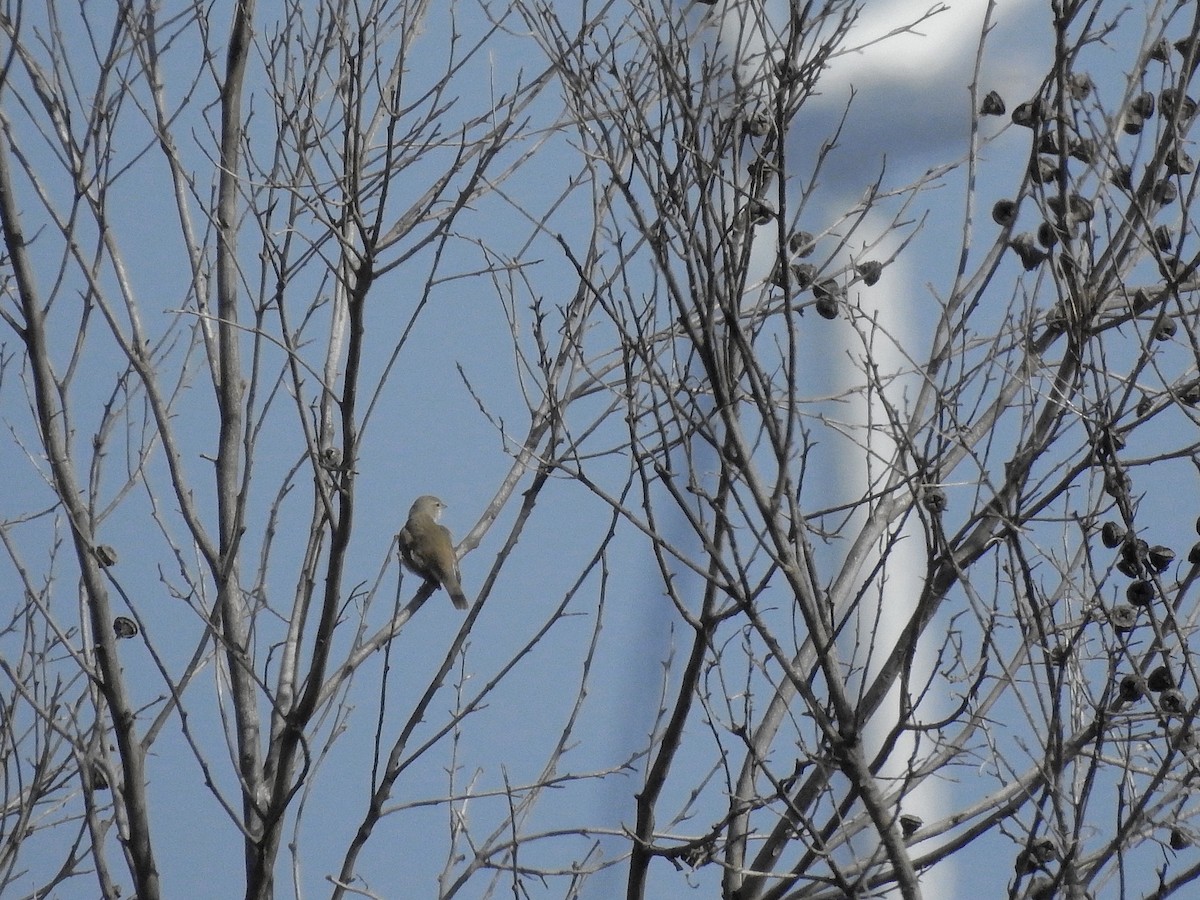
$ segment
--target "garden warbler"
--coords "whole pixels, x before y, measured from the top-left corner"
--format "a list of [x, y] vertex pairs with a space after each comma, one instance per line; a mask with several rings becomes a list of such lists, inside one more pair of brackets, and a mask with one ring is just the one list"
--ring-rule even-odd
[[438, 497], [426, 495], [418, 498], [411, 507], [407, 521], [398, 535], [401, 558], [407, 567], [425, 579], [445, 588], [457, 609], [467, 609], [469, 604], [460, 584], [460, 572], [450, 532], [437, 522], [446, 506]]

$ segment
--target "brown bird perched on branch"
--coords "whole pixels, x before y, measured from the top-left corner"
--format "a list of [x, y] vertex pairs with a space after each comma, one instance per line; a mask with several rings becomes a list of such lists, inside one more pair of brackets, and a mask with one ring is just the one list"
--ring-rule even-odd
[[418, 497], [410, 509], [408, 519], [398, 536], [401, 557], [405, 565], [416, 574], [444, 588], [450, 596], [456, 608], [467, 609], [469, 604], [461, 586], [459, 568], [451, 534], [438, 520], [446, 506], [439, 498], [429, 495]]

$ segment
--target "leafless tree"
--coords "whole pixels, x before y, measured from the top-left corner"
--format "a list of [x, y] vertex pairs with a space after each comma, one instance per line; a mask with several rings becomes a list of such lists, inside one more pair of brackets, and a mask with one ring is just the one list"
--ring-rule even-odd
[[[1192, 133], [1200, 15], [1190, 4], [1054, 0], [1029, 20], [1048, 52], [1028, 95], [990, 81], [1003, 2], [978, 5], [974, 78], [937, 118], [963, 127], [909, 178], [880, 152], [847, 146], [865, 98], [837, 106], [824, 93], [840, 65], [915, 38], [952, 10], [935, 3], [884, 34], [866, 27], [862, 0], [776, 3], [427, 4], [421, 0], [210, 5], [12, 3], [0, 10], [0, 215], [4, 244], [4, 456], [11, 483], [0, 527], [14, 603], [0, 638], [4, 796], [0, 884], [6, 896], [182, 896], [189, 865], [252, 899], [327, 890], [335, 896], [672, 896], [690, 888], [729, 898], [923, 896], [945, 869], [986, 860], [1011, 897], [1184, 896], [1195, 879], [1196, 663], [1195, 535], [1200, 391]], [[448, 479], [478, 503], [456, 518], [471, 607], [456, 630], [447, 599], [400, 567], [394, 540], [409, 500]], [[877, 160], [854, 171], [854, 200], [826, 185], [846, 157]], [[628, 640], [638, 628], [661, 634], [662, 658], [637, 658]], [[610, 699], [623, 667], [637, 687]]]

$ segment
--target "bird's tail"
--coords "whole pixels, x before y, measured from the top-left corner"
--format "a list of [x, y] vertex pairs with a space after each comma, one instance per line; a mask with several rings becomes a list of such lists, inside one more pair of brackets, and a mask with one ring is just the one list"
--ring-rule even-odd
[[459, 583], [447, 583], [443, 585], [450, 597], [456, 609], [463, 610], [468, 609], [470, 604]]

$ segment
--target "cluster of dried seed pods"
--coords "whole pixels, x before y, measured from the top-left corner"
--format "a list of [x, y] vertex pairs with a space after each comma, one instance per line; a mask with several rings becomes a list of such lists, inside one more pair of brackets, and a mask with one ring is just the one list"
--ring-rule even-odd
[[[1161, 117], [1160, 132], [1167, 145], [1161, 160], [1161, 178], [1157, 172], [1150, 176], [1154, 181], [1148, 186], [1146, 195], [1152, 207], [1165, 207], [1175, 202], [1180, 193], [1179, 177], [1190, 175], [1196, 171], [1196, 162], [1183, 147], [1189, 127], [1197, 112], [1197, 102], [1172, 85], [1162, 89], [1157, 98], [1151, 90], [1143, 90], [1131, 99], [1124, 113], [1122, 128], [1128, 134], [1139, 134], [1156, 113]], [[1172, 252], [1178, 252], [1170, 229], [1160, 225], [1152, 234], [1154, 247], [1158, 251], [1159, 267], [1165, 281], [1178, 281], [1187, 276], [1186, 268]], [[1148, 61], [1169, 62], [1171, 45], [1163, 38], [1149, 52]], [[1123, 189], [1132, 192], [1132, 170], [1126, 166], [1113, 172], [1112, 181]], [[1175, 334], [1174, 321], [1160, 319], [1152, 336], [1159, 340], [1168, 340]], [[1174, 44], [1186, 56], [1194, 51], [1194, 42], [1188, 38]], [[1164, 142], [1160, 137], [1159, 146]]]
[[[1034, 231], [1012, 235], [1006, 242], [1028, 272], [1037, 268], [1049, 258], [1053, 249], [1075, 235], [1077, 227], [1089, 224], [1094, 216], [1093, 203], [1077, 193], [1061, 194], [1053, 188], [1065, 176], [1064, 165], [1071, 158], [1090, 166], [1104, 163], [1104, 144], [1082, 133], [1083, 127], [1066, 112], [1039, 96], [1018, 104], [1010, 114], [1013, 124], [1033, 130], [1034, 151], [1027, 171], [1030, 183], [1046, 186], [1047, 198], [1045, 219]], [[1179, 177], [1193, 174], [1198, 166], [1183, 146], [1187, 130], [1197, 113], [1197, 102], [1175, 87], [1167, 87], [1156, 96], [1151, 90], [1140, 90], [1125, 104], [1120, 125], [1127, 134], [1139, 134], [1157, 113], [1172, 142], [1161, 157], [1161, 177], [1146, 185], [1142, 199], [1160, 208], [1175, 202], [1180, 195]], [[1064, 101], [1074, 105], [1092, 96], [1095, 85], [1085, 72], [1071, 72], [1066, 75]], [[1020, 199], [1002, 199], [993, 206], [992, 217], [1003, 229], [1015, 226]], [[1110, 182], [1130, 194], [1134, 191], [1132, 167], [1115, 160], [1107, 161]], [[980, 105], [981, 116], [1003, 116], [1007, 104], [997, 91], [988, 91]], [[1175, 257], [1159, 257], [1165, 279], [1179, 281], [1187, 275]], [[1170, 228], [1154, 234], [1154, 241], [1161, 255], [1175, 248]], [[1168, 340], [1174, 335], [1173, 321], [1155, 325], [1154, 338]], [[1166, 44], [1168, 50], [1149, 53], [1149, 60], [1168, 61], [1171, 44]], [[1078, 264], [1070, 252], [1059, 254], [1064, 264]], [[1194, 54], [1193, 42], [1184, 39], [1187, 51]], [[1091, 240], [1090, 230], [1083, 237]]]
[[[1160, 595], [1155, 577], [1164, 573], [1176, 559], [1175, 551], [1164, 545], [1151, 545], [1146, 541], [1130, 534], [1116, 521], [1106, 521], [1100, 531], [1101, 542], [1107, 549], [1120, 549], [1115, 568], [1122, 574], [1132, 579], [1126, 589], [1125, 602], [1113, 605], [1107, 612], [1108, 622], [1116, 633], [1124, 634], [1136, 627], [1140, 610], [1150, 608]], [[1181, 716], [1187, 712], [1187, 698], [1178, 688], [1174, 675], [1167, 661], [1152, 669], [1147, 675], [1132, 673], [1122, 676], [1117, 685], [1118, 697], [1126, 703], [1135, 703], [1143, 699], [1147, 692], [1157, 694], [1157, 708], [1166, 716]], [[1200, 542], [1189, 552], [1189, 561], [1194, 565], [1200, 564]], [[1200, 519], [1196, 529], [1200, 533]]]
[[[1030, 180], [1036, 184], [1051, 184], [1059, 178], [1061, 153], [1057, 122], [1042, 130], [1046, 117], [1046, 107], [1040, 97], [1018, 104], [1011, 115], [1012, 123], [1035, 130], [1038, 154], [1030, 161], [1028, 172]], [[1064, 236], [1064, 229], [1094, 217], [1093, 204], [1075, 193], [1069, 199], [1069, 209], [1054, 222], [1044, 222], [1035, 233], [1020, 233], [1010, 239], [1007, 244], [1019, 258], [1025, 270], [1030, 271], [1041, 265], [1050, 255], [1045, 251], [1055, 246]], [[1096, 160], [1097, 146], [1094, 139], [1072, 136], [1066, 149], [1068, 155], [1089, 164]], [[1003, 228], [1009, 228], [1015, 223], [1019, 207], [1019, 201], [1005, 198], [996, 202], [992, 209], [992, 219]], [[1085, 98], [1094, 87], [1089, 76], [1079, 74], [1070, 76], [1068, 86], [1071, 96], [1077, 99]], [[983, 100], [980, 111], [984, 115], [1002, 115], [1005, 109], [1004, 101], [996, 91], [990, 91]]]
[[[818, 266], [805, 262], [779, 262], [771, 274], [771, 283], [781, 288], [802, 291], [811, 289], [817, 314], [826, 319], [836, 319], [846, 291], [837, 278], [831, 277], [818, 280]], [[801, 260], [813, 255], [817, 240], [811, 232], [797, 231], [788, 236], [786, 250], [788, 256]], [[858, 280], [868, 287], [875, 285], [882, 275], [883, 263], [876, 260], [865, 260], [854, 263], [853, 270]]]
[[1160, 665], [1153, 670], [1147, 678], [1139, 674], [1128, 674], [1122, 677], [1118, 686], [1118, 693], [1121, 699], [1127, 703], [1136, 703], [1144, 697], [1147, 690], [1158, 695], [1158, 706], [1162, 712], [1170, 716], [1182, 716], [1186, 711], [1186, 698], [1174, 685], [1174, 678], [1166, 665]]

